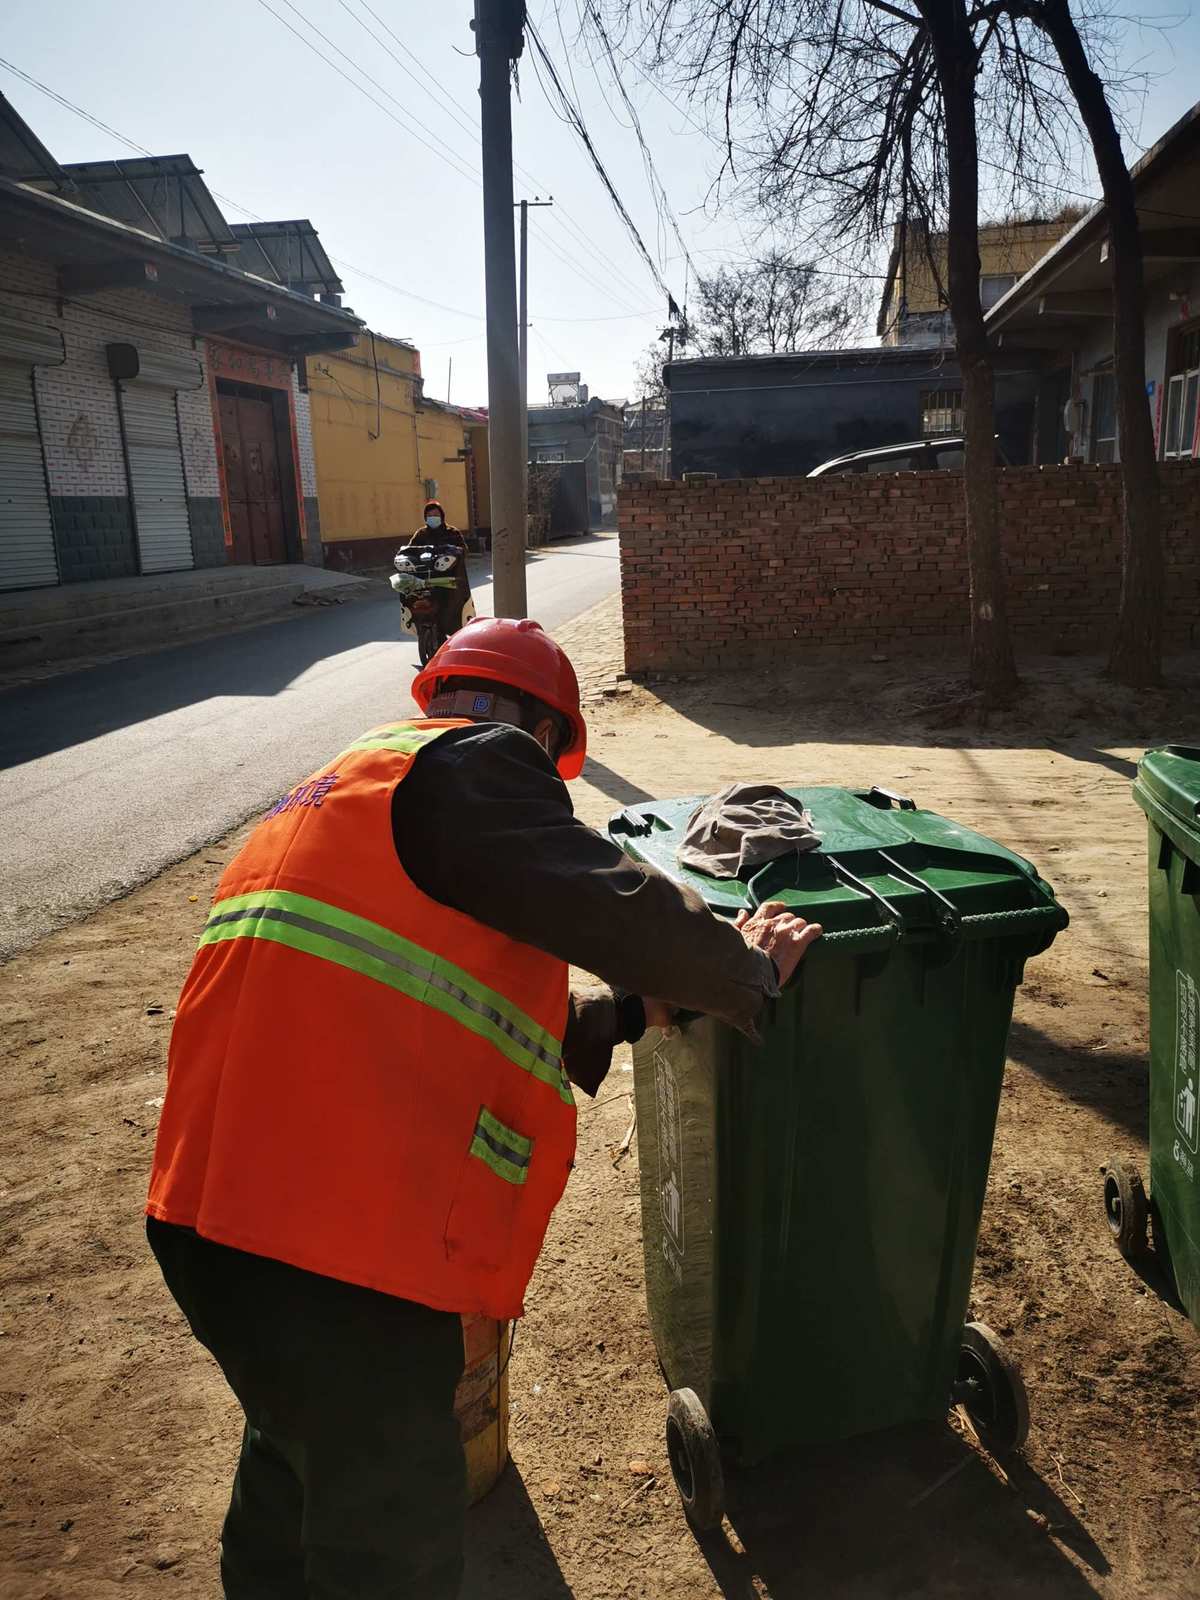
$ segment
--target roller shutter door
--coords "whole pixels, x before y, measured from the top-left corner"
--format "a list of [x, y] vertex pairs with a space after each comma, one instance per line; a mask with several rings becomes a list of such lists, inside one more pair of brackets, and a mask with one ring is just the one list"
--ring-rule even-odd
[[194, 562], [174, 389], [139, 383], [121, 387], [121, 402], [142, 573], [190, 569]]
[[35, 406], [32, 371], [28, 365], [11, 365], [0, 359], [0, 589], [8, 590], [58, 584], [59, 576], [42, 449]]

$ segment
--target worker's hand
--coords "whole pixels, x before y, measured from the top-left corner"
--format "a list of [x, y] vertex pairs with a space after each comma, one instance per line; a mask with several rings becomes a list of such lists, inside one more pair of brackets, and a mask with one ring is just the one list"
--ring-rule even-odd
[[737, 916], [736, 925], [749, 945], [761, 949], [773, 959], [778, 970], [780, 987], [786, 986], [806, 952], [822, 933], [821, 926], [796, 915], [783, 902], [767, 902], [751, 913], [745, 910]]

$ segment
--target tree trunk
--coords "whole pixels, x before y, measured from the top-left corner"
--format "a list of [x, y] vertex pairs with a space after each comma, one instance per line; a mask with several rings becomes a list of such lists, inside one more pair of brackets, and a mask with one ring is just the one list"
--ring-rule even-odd
[[962, 0], [921, 0], [918, 8], [928, 31], [944, 107], [948, 188], [947, 289], [963, 384], [965, 452], [964, 485], [970, 600], [970, 681], [988, 705], [1010, 701], [1018, 683], [1008, 627], [1006, 587], [999, 523], [994, 414], [994, 376], [981, 305], [978, 239], [978, 161], [975, 91], [978, 57]]
[[1046, 0], [1035, 14], [1053, 44], [1091, 140], [1107, 211], [1114, 314], [1114, 347], [1119, 449], [1123, 484], [1122, 586], [1116, 632], [1109, 659], [1109, 673], [1120, 682], [1139, 687], [1161, 681], [1164, 580], [1159, 472], [1146, 386], [1143, 260], [1134, 188], [1102, 82], [1091, 68], [1066, 0]]

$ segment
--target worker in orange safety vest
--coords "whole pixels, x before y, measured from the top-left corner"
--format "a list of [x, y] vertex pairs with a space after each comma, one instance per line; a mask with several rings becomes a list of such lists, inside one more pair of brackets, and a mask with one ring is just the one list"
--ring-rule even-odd
[[[462, 1314], [514, 1319], [575, 1155], [575, 1086], [594, 1095], [616, 1046], [684, 1009], [713, 1013], [751, 1034], [764, 1001], [777, 993], [820, 930], [771, 905], [739, 929], [712, 916], [698, 898], [576, 821], [563, 782], [581, 773], [587, 745], [575, 674], [566, 656], [535, 622], [481, 619], [450, 638], [413, 684], [422, 719], [389, 723], [363, 735], [272, 807], [223, 875], [177, 1009], [147, 1207], [150, 1244], [194, 1333], [215, 1357], [246, 1415], [242, 1451], [222, 1536], [221, 1575], [228, 1600], [401, 1596], [449, 1600], [461, 1587], [465, 1476], [453, 1396], [463, 1369]], [[568, 966], [594, 972], [606, 988], [571, 993]]]

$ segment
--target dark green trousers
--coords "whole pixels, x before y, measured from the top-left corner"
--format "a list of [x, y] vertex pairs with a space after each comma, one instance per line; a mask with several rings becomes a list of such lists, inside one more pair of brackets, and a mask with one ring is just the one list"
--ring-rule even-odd
[[243, 1445], [221, 1543], [221, 1572], [226, 1600], [451, 1600], [460, 1593], [466, 1496], [465, 1463], [452, 1400], [465, 1363], [460, 1318], [209, 1242], [190, 1230], [148, 1220], [147, 1235], [169, 1288], [198, 1339], [214, 1355], [246, 1416]]

